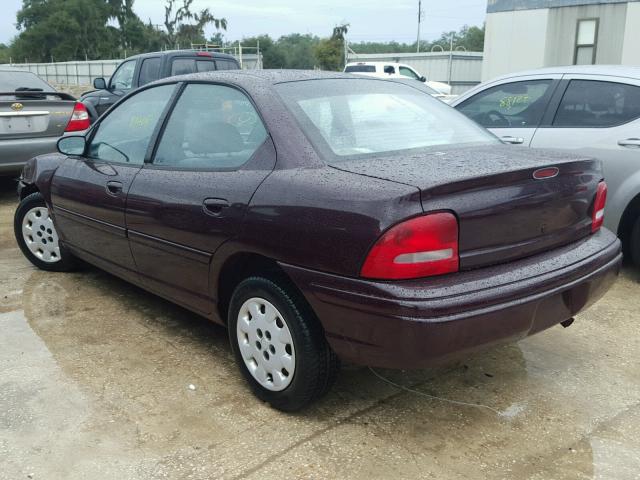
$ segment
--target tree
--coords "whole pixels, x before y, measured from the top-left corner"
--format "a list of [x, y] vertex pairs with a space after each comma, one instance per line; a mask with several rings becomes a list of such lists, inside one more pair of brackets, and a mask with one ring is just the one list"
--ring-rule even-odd
[[444, 32], [441, 37], [428, 46], [429, 50], [434, 45], [439, 45], [447, 52], [450, 48], [452, 36], [454, 49], [461, 47], [468, 51], [477, 51], [482, 52], [484, 48], [485, 25], [481, 27], [464, 25], [458, 32], [453, 31], [449, 32]]
[[104, 0], [23, 0], [23, 6], [17, 13], [17, 27], [20, 33], [12, 45], [12, 54], [16, 59], [42, 62], [51, 60], [62, 61], [87, 58], [92, 59], [108, 57], [114, 55], [113, 46], [118, 44], [118, 29], [106, 26], [110, 15], [109, 7]]
[[[174, 10], [177, 0], [166, 0], [165, 9], [165, 19], [164, 24], [166, 28], [168, 37], [168, 41], [171, 47], [181, 44], [198, 43], [205, 43], [204, 28], [210, 24], [214, 24], [215, 28], [226, 30], [227, 22], [225, 18], [216, 18], [207, 8], [198, 12], [192, 12], [191, 7], [194, 0], [182, 0], [182, 5]], [[187, 23], [184, 21], [192, 21], [196, 23]]]
[[341, 69], [345, 62], [344, 53], [344, 38], [348, 31], [349, 24], [343, 24], [335, 27], [330, 38], [321, 40], [314, 48], [314, 54], [322, 69], [336, 71]]

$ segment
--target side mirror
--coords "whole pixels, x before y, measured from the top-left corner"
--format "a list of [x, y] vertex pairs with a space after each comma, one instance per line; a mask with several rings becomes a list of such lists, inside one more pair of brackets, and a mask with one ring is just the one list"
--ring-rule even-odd
[[104, 78], [100, 77], [95, 79], [94, 78], [93, 84], [94, 88], [98, 90], [103, 90], [107, 89], [107, 84]]
[[428, 79], [424, 76], [421, 76], [419, 79], [419, 81], [425, 83], [427, 80]]
[[65, 155], [72, 156], [80, 156], [84, 154], [86, 147], [86, 138], [83, 136], [66, 136], [59, 139], [57, 143], [57, 148], [59, 152]]

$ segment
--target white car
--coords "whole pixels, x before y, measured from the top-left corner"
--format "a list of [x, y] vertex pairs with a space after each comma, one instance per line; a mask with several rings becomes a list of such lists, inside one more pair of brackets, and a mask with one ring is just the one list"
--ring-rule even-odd
[[345, 66], [344, 71], [346, 73], [383, 78], [407, 78], [419, 81], [434, 89], [440, 94], [439, 98], [444, 101], [449, 102], [458, 97], [451, 94], [451, 86], [445, 83], [433, 81], [429, 81], [426, 77], [420, 74], [409, 65], [393, 62], [350, 62]]
[[564, 149], [599, 158], [603, 163], [605, 178], [610, 189], [604, 225], [622, 238], [625, 254], [640, 266], [640, 67], [593, 65], [554, 67], [528, 71], [506, 75], [480, 85], [458, 97], [451, 105], [495, 134], [505, 142], [530, 147]]

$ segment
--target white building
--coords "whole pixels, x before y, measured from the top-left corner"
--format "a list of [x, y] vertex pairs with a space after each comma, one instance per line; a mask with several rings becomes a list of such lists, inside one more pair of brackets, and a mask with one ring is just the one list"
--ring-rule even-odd
[[577, 64], [615, 64], [640, 65], [640, 0], [488, 0], [482, 80], [487, 80], [496, 76], [521, 70], [540, 67]]

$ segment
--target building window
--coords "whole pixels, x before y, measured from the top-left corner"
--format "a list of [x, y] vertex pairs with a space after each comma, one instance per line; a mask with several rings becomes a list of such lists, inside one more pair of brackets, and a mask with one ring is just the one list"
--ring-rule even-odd
[[599, 19], [581, 19], [577, 22], [575, 51], [574, 58], [574, 64], [581, 65], [595, 64], [599, 21]]

